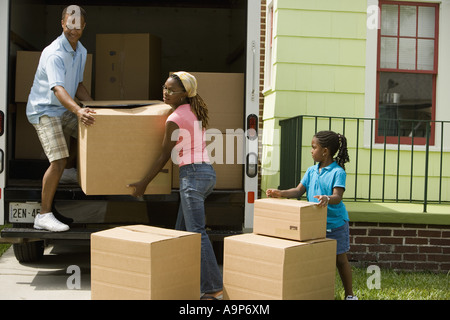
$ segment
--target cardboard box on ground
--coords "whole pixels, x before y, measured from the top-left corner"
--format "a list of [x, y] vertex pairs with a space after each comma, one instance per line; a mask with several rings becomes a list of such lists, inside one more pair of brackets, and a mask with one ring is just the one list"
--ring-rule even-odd
[[301, 242], [254, 234], [244, 234], [225, 238], [224, 245], [224, 264], [223, 268], [224, 286], [224, 299], [233, 300], [291, 300], [295, 299], [310, 300], [323, 300], [334, 299], [334, 290], [336, 263], [336, 245], [334, 240], [326, 239], [320, 239]]
[[96, 300], [140, 300], [144, 299], [161, 300], [198, 300], [200, 296], [200, 263], [201, 239], [200, 234], [138, 225], [115, 228], [91, 234], [91, 299]]
[[327, 209], [308, 202], [288, 199], [257, 199], [254, 205], [254, 228], [253, 233], [226, 237], [224, 241], [224, 263], [223, 267], [224, 287], [224, 298], [232, 300], [277, 299], [334, 299], [335, 274], [336, 266], [336, 240], [326, 239], [326, 215]]
[[[151, 227], [133, 226], [110, 229], [93, 234], [91, 238], [91, 283], [92, 299], [198, 299], [200, 284], [199, 270], [200, 260], [200, 235], [181, 232]], [[251, 300], [334, 299], [334, 293], [336, 262], [336, 240], [322, 238], [299, 241], [284, 239], [277, 237], [252, 233], [225, 237], [224, 243], [223, 266], [224, 299], [233, 300]], [[303, 224], [302, 214], [310, 215], [305, 209], [312, 205], [303, 201], [298, 201], [295, 221], [300, 221], [299, 228], [304, 229], [312, 228], [321, 230], [325, 227], [326, 221], [321, 225]], [[286, 211], [292, 211], [293, 200], [281, 199], [272, 199], [278, 203], [278, 210], [261, 200], [260, 208], [266, 210], [265, 206], [274, 211], [274, 218]]]

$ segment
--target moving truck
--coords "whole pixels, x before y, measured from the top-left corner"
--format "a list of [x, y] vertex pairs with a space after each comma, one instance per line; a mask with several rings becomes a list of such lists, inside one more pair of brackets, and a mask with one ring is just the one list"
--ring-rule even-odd
[[[258, 137], [259, 111], [261, 4], [261, 0], [188, 0], [108, 1], [78, 1], [87, 11], [87, 25], [81, 40], [89, 55], [84, 81], [95, 100], [162, 100], [161, 87], [170, 72], [183, 70], [197, 74], [199, 81], [199, 92], [210, 105], [212, 128], [223, 135], [223, 144], [228, 143], [227, 152], [235, 152], [233, 160], [216, 158], [217, 186], [206, 202], [206, 224], [219, 261], [224, 237], [252, 229], [254, 200], [258, 197]], [[179, 201], [176, 166], [173, 167], [172, 185], [169, 193], [145, 195], [141, 200], [126, 194], [86, 194], [78, 184], [60, 184], [55, 196], [54, 207], [62, 214], [75, 220], [68, 232], [54, 233], [33, 229], [34, 214], [39, 213], [42, 177], [48, 165], [35, 133], [25, 117], [26, 99], [31, 85], [25, 80], [34, 76], [40, 52], [52, 41], [61, 34], [60, 17], [63, 8], [73, 3], [55, 0], [23, 1], [0, 0], [0, 225], [12, 225], [2, 230], [0, 241], [13, 243], [16, 258], [20, 261], [35, 261], [42, 256], [45, 244], [58, 241], [89, 241], [92, 232], [118, 225], [141, 224], [170, 228], [174, 227]], [[135, 93], [125, 97], [120, 90], [104, 89], [105, 82], [116, 79], [101, 69], [102, 63], [116, 55], [118, 50], [101, 51], [101, 40], [108, 35], [124, 36], [131, 35], [150, 35], [150, 48], [148, 55], [153, 55], [151, 43], [156, 43], [157, 53], [150, 59], [158, 60], [157, 67], [151, 65], [141, 69], [152, 74], [154, 83], [146, 96], [142, 97]], [[135, 52], [147, 49], [148, 43], [140, 42]], [[230, 135], [241, 135], [242, 139], [226, 139]], [[237, 124], [230, 128], [224, 127], [228, 122]], [[226, 104], [229, 98], [235, 99], [231, 106]], [[120, 96], [107, 96], [108, 92]]]

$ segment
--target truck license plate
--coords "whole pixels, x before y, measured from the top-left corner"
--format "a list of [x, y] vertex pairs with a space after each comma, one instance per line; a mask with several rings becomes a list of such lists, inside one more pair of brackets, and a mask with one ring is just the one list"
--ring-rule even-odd
[[40, 213], [40, 203], [34, 202], [30, 202], [28, 203], [10, 203], [9, 208], [9, 222], [34, 223], [35, 215]]

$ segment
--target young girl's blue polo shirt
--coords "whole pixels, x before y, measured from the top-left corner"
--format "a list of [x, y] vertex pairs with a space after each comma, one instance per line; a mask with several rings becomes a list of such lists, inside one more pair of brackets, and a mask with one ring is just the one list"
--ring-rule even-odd
[[54, 94], [52, 88], [58, 85], [64, 87], [70, 96], [74, 98], [79, 85], [83, 80], [83, 75], [86, 62], [87, 51], [83, 45], [78, 41], [76, 50], [73, 49], [63, 33], [43, 50], [35, 76], [27, 104], [27, 116], [30, 122], [35, 124], [39, 123], [39, 119], [42, 115], [53, 116], [60, 116], [67, 110], [59, 101]]
[[[308, 168], [301, 182], [307, 191], [307, 200], [310, 202], [319, 202], [319, 200], [313, 196], [320, 195], [325, 195], [332, 196], [334, 187], [340, 187], [345, 189], [346, 177], [346, 171], [335, 162], [326, 167], [323, 168], [319, 174], [319, 167], [320, 163]], [[345, 224], [345, 221], [349, 221], [347, 209], [342, 201], [338, 204], [329, 204], [327, 210], [327, 229], [333, 229], [341, 226]]]

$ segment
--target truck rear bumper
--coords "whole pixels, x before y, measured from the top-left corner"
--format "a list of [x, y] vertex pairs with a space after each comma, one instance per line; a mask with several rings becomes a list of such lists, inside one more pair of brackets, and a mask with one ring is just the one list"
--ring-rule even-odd
[[[44, 240], [90, 240], [91, 234], [102, 230], [101, 228], [97, 229], [91, 228], [71, 228], [70, 230], [63, 232], [52, 232], [44, 230], [39, 230], [32, 228], [16, 228], [4, 228], [1, 232], [0, 243], [21, 243]], [[243, 233], [241, 231], [219, 230], [207, 230], [207, 232], [211, 241], [222, 241], [224, 237]]]
[[71, 228], [70, 230], [63, 232], [52, 232], [44, 230], [39, 230], [32, 228], [4, 228], [1, 232], [0, 242], [19, 243], [42, 240], [90, 240], [91, 233], [99, 231], [99, 229], [79, 228]]

